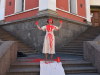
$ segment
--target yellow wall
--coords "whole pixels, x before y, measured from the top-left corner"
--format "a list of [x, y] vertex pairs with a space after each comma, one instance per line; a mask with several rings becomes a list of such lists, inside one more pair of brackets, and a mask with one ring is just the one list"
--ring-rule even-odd
[[93, 5], [100, 6], [100, 0], [90, 0], [90, 5]]

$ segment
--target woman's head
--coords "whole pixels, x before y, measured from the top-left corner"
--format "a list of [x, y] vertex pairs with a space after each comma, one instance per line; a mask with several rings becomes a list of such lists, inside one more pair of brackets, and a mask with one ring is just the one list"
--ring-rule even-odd
[[47, 23], [52, 24], [53, 22], [53, 20], [51, 18], [47, 20]]

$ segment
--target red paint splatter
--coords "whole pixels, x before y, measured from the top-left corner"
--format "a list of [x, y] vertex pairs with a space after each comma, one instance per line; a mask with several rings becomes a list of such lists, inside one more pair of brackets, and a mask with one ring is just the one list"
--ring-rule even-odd
[[[48, 33], [46, 38], [49, 37], [50, 45], [51, 51], [52, 49], [52, 48], [53, 42], [52, 44], [53, 40], [53, 34], [52, 33]], [[48, 32], [52, 31], [55, 27], [52, 25], [46, 25], [46, 28]]]
[[61, 19], [60, 23], [62, 24], [63, 22]]
[[38, 25], [38, 23], [39, 22], [35, 21], [35, 24]]

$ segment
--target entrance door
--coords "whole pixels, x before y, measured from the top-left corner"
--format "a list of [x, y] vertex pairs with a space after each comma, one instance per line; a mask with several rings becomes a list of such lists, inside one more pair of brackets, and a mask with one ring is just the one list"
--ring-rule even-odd
[[99, 11], [92, 11], [91, 13], [94, 15], [91, 17], [91, 21], [94, 27], [95, 26], [99, 26], [100, 25], [99, 20]]

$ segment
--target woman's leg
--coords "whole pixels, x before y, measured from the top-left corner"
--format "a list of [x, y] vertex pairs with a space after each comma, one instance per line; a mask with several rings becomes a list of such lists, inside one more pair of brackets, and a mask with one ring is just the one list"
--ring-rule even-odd
[[52, 62], [53, 55], [52, 53], [51, 56], [51, 60]]
[[46, 53], [45, 55], [45, 59], [47, 62], [48, 53]]

